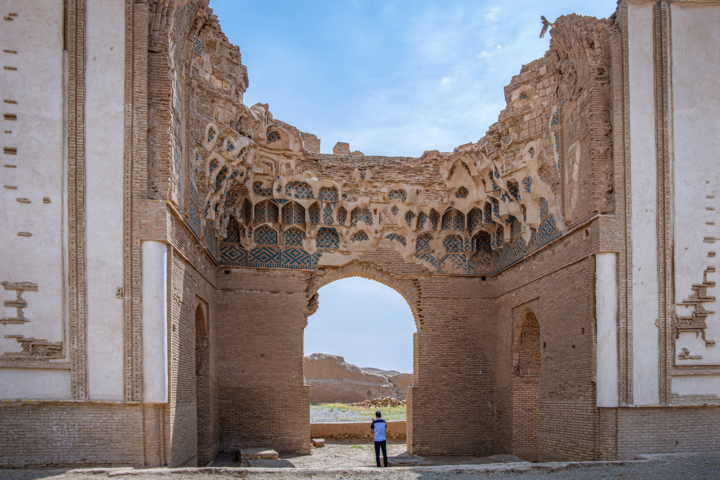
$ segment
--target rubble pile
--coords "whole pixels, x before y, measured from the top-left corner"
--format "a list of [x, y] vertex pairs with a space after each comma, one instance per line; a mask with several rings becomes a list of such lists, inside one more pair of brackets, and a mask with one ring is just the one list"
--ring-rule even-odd
[[399, 400], [395, 398], [387, 397], [380, 397], [378, 398], [374, 398], [371, 400], [366, 400], [362, 402], [355, 403], [351, 403], [350, 406], [356, 406], [369, 408], [372, 407], [385, 407], [406, 406], [406, 400]]

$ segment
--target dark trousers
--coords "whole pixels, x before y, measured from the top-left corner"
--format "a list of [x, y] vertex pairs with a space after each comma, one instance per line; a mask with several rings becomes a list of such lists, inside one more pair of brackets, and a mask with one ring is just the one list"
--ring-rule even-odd
[[376, 456], [377, 467], [381, 467], [380, 460], [380, 448], [382, 451], [384, 462], [384, 467], [388, 467], [387, 453], [386, 446], [386, 441], [374, 441], [375, 448], [375, 452]]

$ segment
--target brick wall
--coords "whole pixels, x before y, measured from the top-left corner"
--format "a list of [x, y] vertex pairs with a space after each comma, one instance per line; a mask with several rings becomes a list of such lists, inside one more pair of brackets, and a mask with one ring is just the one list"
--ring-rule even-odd
[[[217, 387], [217, 378], [212, 373], [217, 363], [217, 332], [215, 306], [215, 266], [187, 228], [173, 220], [170, 224], [171, 256], [169, 279], [170, 324], [169, 329], [170, 392], [167, 423], [168, 427], [167, 464], [172, 465], [184, 465], [207, 464], [218, 451], [219, 437]], [[203, 313], [207, 337], [208, 377], [198, 378], [196, 370], [196, 318], [199, 307]]]
[[217, 326], [221, 334], [218, 338], [218, 352], [217, 375], [219, 388], [220, 448], [224, 450], [244, 446], [268, 447], [285, 452], [310, 451], [309, 410], [309, 391], [303, 380], [303, 330], [307, 323], [308, 298], [306, 292], [309, 274], [305, 272], [287, 271], [262, 271], [233, 269], [218, 271]]
[[490, 287], [481, 288], [482, 280], [454, 277], [423, 277], [418, 280], [421, 295], [420, 302], [424, 323], [417, 333], [415, 385], [411, 394], [411, 417], [409, 423], [409, 448], [414, 455], [488, 455], [493, 453], [493, 419], [494, 387], [492, 353], [489, 349], [494, 335], [492, 293]]
[[621, 459], [630, 459], [639, 454], [697, 452], [708, 452], [720, 450], [720, 406], [682, 406], [678, 407], [634, 408], [617, 408], [617, 456]]
[[512, 454], [520, 458], [530, 461], [537, 461], [539, 457], [539, 376], [525, 376], [515, 375], [512, 381], [512, 401], [513, 421], [512, 436], [513, 434]]
[[122, 465], [145, 466], [143, 406], [101, 403], [41, 402], [0, 402], [0, 464], [4, 467], [48, 467], [94, 465], [118, 466]]
[[595, 365], [594, 258], [591, 254], [595, 247], [594, 233], [598, 230], [597, 220], [587, 226], [548, 246], [530, 258], [502, 272], [497, 279], [497, 317], [495, 358], [497, 365], [497, 453], [513, 453], [525, 443], [516, 429], [527, 412], [525, 402], [514, 397], [528, 396], [528, 387], [513, 377], [513, 342], [521, 316], [528, 309], [536, 316], [540, 329], [540, 375], [538, 379], [538, 457], [540, 461], [594, 459], [597, 415], [594, 379]]

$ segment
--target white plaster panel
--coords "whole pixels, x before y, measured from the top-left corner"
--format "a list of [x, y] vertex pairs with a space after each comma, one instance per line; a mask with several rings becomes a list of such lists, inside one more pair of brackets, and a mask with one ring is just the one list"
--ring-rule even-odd
[[0, 395], [6, 399], [69, 399], [71, 395], [70, 370], [40, 370], [12, 369], [0, 369]]
[[88, 392], [91, 400], [122, 400], [124, 391], [123, 378], [123, 299], [116, 296], [117, 289], [123, 285], [123, 210], [124, 56], [125, 4], [114, 0], [94, 0], [87, 3], [86, 102], [85, 107], [86, 129], [87, 284], [88, 318], [87, 322], [88, 334], [87, 346], [88, 358]]
[[[0, 222], [2, 226], [0, 242], [0, 281], [36, 283], [38, 292], [24, 292], [22, 296], [29, 305], [23, 310], [28, 323], [0, 325], [0, 354], [21, 351], [20, 345], [13, 339], [6, 339], [4, 335], [21, 335], [54, 342], [65, 341], [64, 305], [65, 283], [63, 232], [64, 157], [63, 110], [63, 0], [2, 0], [3, 16], [13, 13], [18, 14], [11, 21], [3, 20], [0, 36], [2, 66], [16, 67], [18, 70], [0, 70], [0, 90], [3, 100], [13, 100], [16, 104], [1, 103], [3, 112], [17, 115], [17, 121], [2, 120], [3, 147], [16, 147], [17, 155], [2, 154], [0, 170]], [[64, 372], [42, 372], [33, 370], [13, 369], [0, 372], [0, 384], [4, 383], [8, 388], [0, 388], [0, 398], [33, 391], [39, 379], [52, 377], [53, 396], [64, 394], [69, 398], [69, 378]], [[2, 306], [2, 302], [16, 298], [16, 292], [0, 288], [0, 317], [17, 317], [16, 309]], [[19, 231], [31, 233], [31, 237], [18, 236]], [[17, 198], [26, 198], [31, 203], [19, 203]], [[6, 53], [5, 49], [16, 50], [18, 54]], [[43, 197], [48, 197], [50, 203], [44, 203]], [[26, 381], [30, 390], [23, 390]], [[4, 167], [15, 164], [16, 168]]]
[[597, 407], [618, 407], [618, 353], [617, 330], [618, 302], [617, 255], [613, 253], [597, 253], [596, 258], [596, 310], [597, 332], [596, 364]]
[[[720, 206], [720, 170], [717, 165], [720, 151], [720, 79], [720, 4], [694, 5], [672, 4], [672, 110], [674, 159], [675, 261], [675, 302], [679, 303], [693, 294], [692, 284], [702, 284], [704, 271], [710, 266], [717, 267], [717, 257], [711, 256], [720, 249], [720, 219], [718, 213]], [[720, 346], [708, 347], [702, 337], [693, 333], [683, 333], [675, 344], [676, 365], [720, 365]], [[707, 317], [706, 339], [720, 341], [720, 305], [716, 302], [704, 303], [705, 310], [717, 312]], [[678, 306], [677, 313], [681, 316], [690, 316], [695, 308]], [[692, 357], [703, 358], [681, 359], [677, 357], [685, 347]], [[716, 288], [709, 288], [707, 292], [710, 296], [720, 295]], [[717, 281], [717, 275], [709, 272], [707, 281]], [[673, 391], [676, 383], [679, 378], [673, 378]], [[693, 383], [683, 379], [685, 386]]]
[[142, 328], [143, 350], [143, 400], [147, 403], [166, 403], [168, 399], [167, 325], [167, 245], [161, 242], [153, 241], [142, 241]]
[[696, 395], [716, 395], [720, 401], [720, 376], [714, 375], [705, 375], [701, 376], [677, 376], [672, 378], [672, 393], [683, 396]]
[[658, 329], [655, 323], [658, 317], [658, 283], [657, 252], [655, 116], [653, 54], [653, 27], [652, 4], [628, 5], [629, 90], [632, 204], [631, 232], [632, 238], [632, 274], [633, 404], [643, 405], [659, 403], [658, 362]]

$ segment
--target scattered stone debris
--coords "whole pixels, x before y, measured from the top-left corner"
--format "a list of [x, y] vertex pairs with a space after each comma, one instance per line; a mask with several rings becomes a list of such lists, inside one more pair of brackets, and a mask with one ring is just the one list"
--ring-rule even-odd
[[361, 402], [355, 403], [351, 403], [350, 406], [356, 406], [369, 408], [372, 407], [387, 407], [406, 406], [406, 400], [399, 400], [395, 398], [387, 397], [381, 397], [379, 398], [375, 398]]

